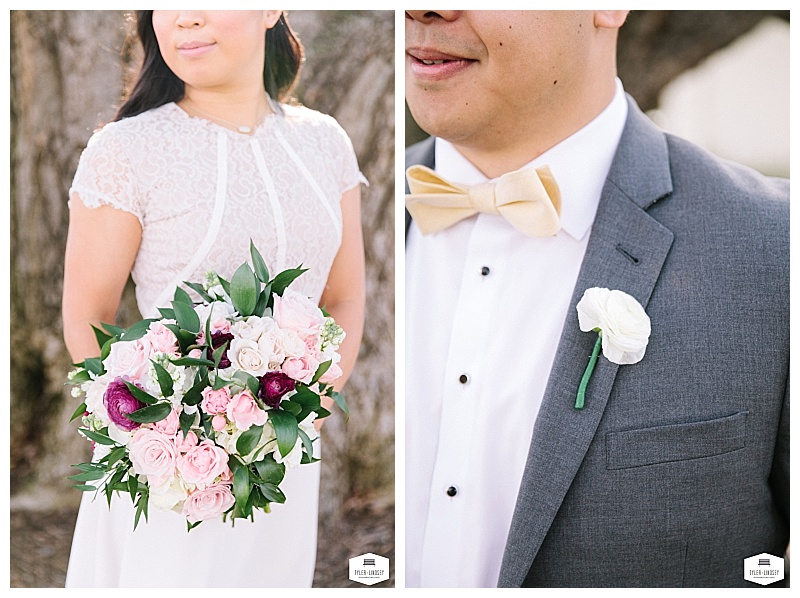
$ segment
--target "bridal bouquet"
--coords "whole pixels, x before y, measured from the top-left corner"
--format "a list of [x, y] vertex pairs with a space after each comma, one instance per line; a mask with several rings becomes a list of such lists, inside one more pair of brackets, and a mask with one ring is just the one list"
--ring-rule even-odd
[[341, 374], [338, 349], [345, 332], [307, 297], [287, 287], [306, 270], [299, 268], [283, 271], [271, 279], [263, 259], [251, 242], [252, 267], [242, 263], [229, 282], [211, 271], [203, 284], [185, 282], [201, 299], [197, 302], [179, 286], [170, 307], [159, 309], [161, 318], [143, 319], [126, 330], [107, 324], [95, 329], [102, 356], [84, 360], [68, 375], [75, 395], [85, 398], [71, 419], [83, 418], [79, 432], [94, 443], [93, 461], [74, 466], [81, 472], [70, 477], [78, 490], [104, 493], [110, 505], [114, 492], [128, 493], [135, 506], [134, 529], [150, 504], [159, 509], [179, 511], [186, 517], [188, 529], [212, 518], [252, 518], [254, 510], [269, 512], [269, 505], [286, 501], [280, 486], [287, 469], [315, 461], [313, 443], [317, 436], [313, 421], [331, 415], [321, 404], [321, 397], [329, 397], [347, 414], [346, 401], [331, 385]]

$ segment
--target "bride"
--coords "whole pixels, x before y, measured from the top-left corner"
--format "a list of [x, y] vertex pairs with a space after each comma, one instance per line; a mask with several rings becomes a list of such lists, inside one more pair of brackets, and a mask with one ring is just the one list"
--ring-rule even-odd
[[[340, 349], [343, 374], [335, 386], [342, 387], [356, 361], [363, 325], [365, 282], [360, 210], [360, 183], [364, 181], [347, 135], [331, 117], [285, 102], [296, 80], [303, 50], [281, 11], [137, 11], [137, 30], [145, 54], [138, 80], [113, 121], [94, 134], [81, 157], [70, 193], [70, 222], [65, 258], [63, 302], [64, 338], [74, 363], [100, 353], [90, 324], [113, 323], [127, 277], [132, 276], [142, 317], [156, 316], [181, 281], [200, 281], [210, 269], [229, 279], [235, 268], [248, 259], [251, 238], [273, 273], [300, 265], [309, 269], [292, 286], [325, 307], [348, 334]], [[134, 508], [124, 496], [116, 496], [110, 508], [104, 499], [85, 492], [76, 525], [66, 583], [67, 587], [308, 587], [312, 584], [316, 551], [319, 462], [290, 471], [282, 485], [287, 503], [273, 505], [271, 514], [256, 513], [255, 521], [206, 521], [188, 534], [183, 515], [150, 509], [148, 521], [134, 529]]]

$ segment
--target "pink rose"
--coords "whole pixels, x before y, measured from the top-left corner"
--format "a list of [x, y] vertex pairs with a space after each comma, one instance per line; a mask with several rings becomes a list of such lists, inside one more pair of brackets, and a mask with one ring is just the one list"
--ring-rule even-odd
[[169, 415], [165, 418], [152, 424], [154, 429], [168, 436], [175, 436], [179, 428], [179, 415], [177, 410], [173, 408]]
[[194, 432], [190, 430], [184, 438], [183, 432], [177, 433], [175, 440], [176, 447], [179, 452], [184, 453], [191, 449], [193, 447], [197, 445], [199, 440], [197, 436]]
[[320, 382], [324, 384], [329, 384], [333, 382], [342, 376], [343, 372], [340, 366], [336, 362], [329, 367], [329, 368], [320, 378]]
[[202, 392], [203, 398], [201, 402], [201, 407], [203, 411], [209, 414], [219, 414], [225, 412], [231, 399], [230, 393], [228, 387], [223, 387], [218, 390], [214, 390], [210, 387], [206, 387]]
[[173, 332], [168, 329], [162, 322], [152, 322], [144, 338], [150, 343], [152, 351], [157, 352], [168, 353], [174, 355], [178, 354], [177, 340]]
[[107, 374], [113, 377], [119, 377], [126, 376], [129, 381], [138, 381], [148, 373], [150, 366], [151, 346], [145, 337], [132, 341], [117, 341], [111, 345], [110, 352], [104, 363]]
[[307, 384], [310, 383], [320, 364], [312, 355], [306, 355], [300, 358], [287, 358], [282, 365], [282, 371], [288, 376], [296, 380]]
[[215, 415], [212, 419], [212, 426], [215, 431], [219, 432], [225, 429], [227, 422], [227, 418], [223, 415]]
[[169, 482], [175, 471], [177, 451], [174, 441], [169, 437], [154, 429], [140, 428], [134, 434], [128, 447], [133, 468], [136, 473], [147, 476], [149, 484], [153, 486], [160, 486]]
[[193, 484], [199, 487], [204, 487], [214, 482], [215, 478], [228, 470], [228, 455], [225, 450], [215, 444], [209, 439], [205, 439], [177, 459], [177, 467], [184, 481], [189, 484]]
[[282, 296], [274, 296], [273, 317], [281, 328], [293, 330], [304, 336], [317, 333], [326, 320], [320, 309], [307, 297], [300, 293], [289, 289], [285, 289]]
[[264, 425], [267, 420], [267, 413], [259, 408], [252, 394], [247, 389], [232, 398], [227, 407], [226, 412], [228, 419], [234, 422], [237, 428], [241, 430], [247, 430], [253, 425]]
[[190, 523], [217, 518], [234, 505], [235, 499], [230, 489], [230, 486], [226, 484], [216, 484], [203, 489], [197, 490], [189, 494], [183, 505], [183, 513], [187, 518]]

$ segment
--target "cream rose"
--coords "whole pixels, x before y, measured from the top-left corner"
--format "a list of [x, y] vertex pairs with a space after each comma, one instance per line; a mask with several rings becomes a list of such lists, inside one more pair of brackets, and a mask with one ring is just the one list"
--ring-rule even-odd
[[651, 331], [650, 319], [641, 305], [635, 298], [621, 291], [595, 287], [586, 290], [577, 307], [580, 329], [585, 332], [594, 330], [601, 333], [603, 355], [611, 362], [622, 365], [637, 363], [643, 358]]
[[269, 368], [269, 355], [264, 355], [258, 343], [254, 340], [239, 338], [234, 338], [231, 342], [227, 353], [233, 367], [246, 372], [256, 377], [261, 376], [267, 372]]
[[104, 363], [108, 375], [112, 377], [120, 377], [124, 376], [131, 381], [139, 381], [148, 373], [150, 366], [151, 347], [149, 342], [145, 337], [132, 341], [117, 341], [111, 345], [110, 352]]
[[178, 453], [173, 439], [157, 430], [144, 428], [140, 428], [133, 435], [129, 445], [130, 457], [133, 468], [137, 474], [146, 475], [150, 484], [155, 486], [159, 486], [170, 482], [175, 472], [176, 461]]

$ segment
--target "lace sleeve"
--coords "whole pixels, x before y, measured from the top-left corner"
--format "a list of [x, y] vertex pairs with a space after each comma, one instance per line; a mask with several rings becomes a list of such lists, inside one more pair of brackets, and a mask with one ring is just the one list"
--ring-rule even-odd
[[77, 198], [87, 207], [96, 208], [102, 205], [109, 205], [133, 214], [142, 222], [144, 215], [142, 206], [137, 191], [135, 174], [128, 155], [125, 149], [127, 145], [124, 132], [117, 129], [113, 123], [93, 135], [81, 155], [74, 179], [69, 191], [69, 204]]
[[345, 131], [335, 120], [331, 119], [335, 125], [332, 129], [335, 143], [338, 147], [336, 153], [338, 158], [337, 167], [337, 172], [340, 192], [343, 193], [353, 188], [362, 183], [368, 186], [369, 182], [360, 171], [356, 154], [351, 141], [349, 137]]

